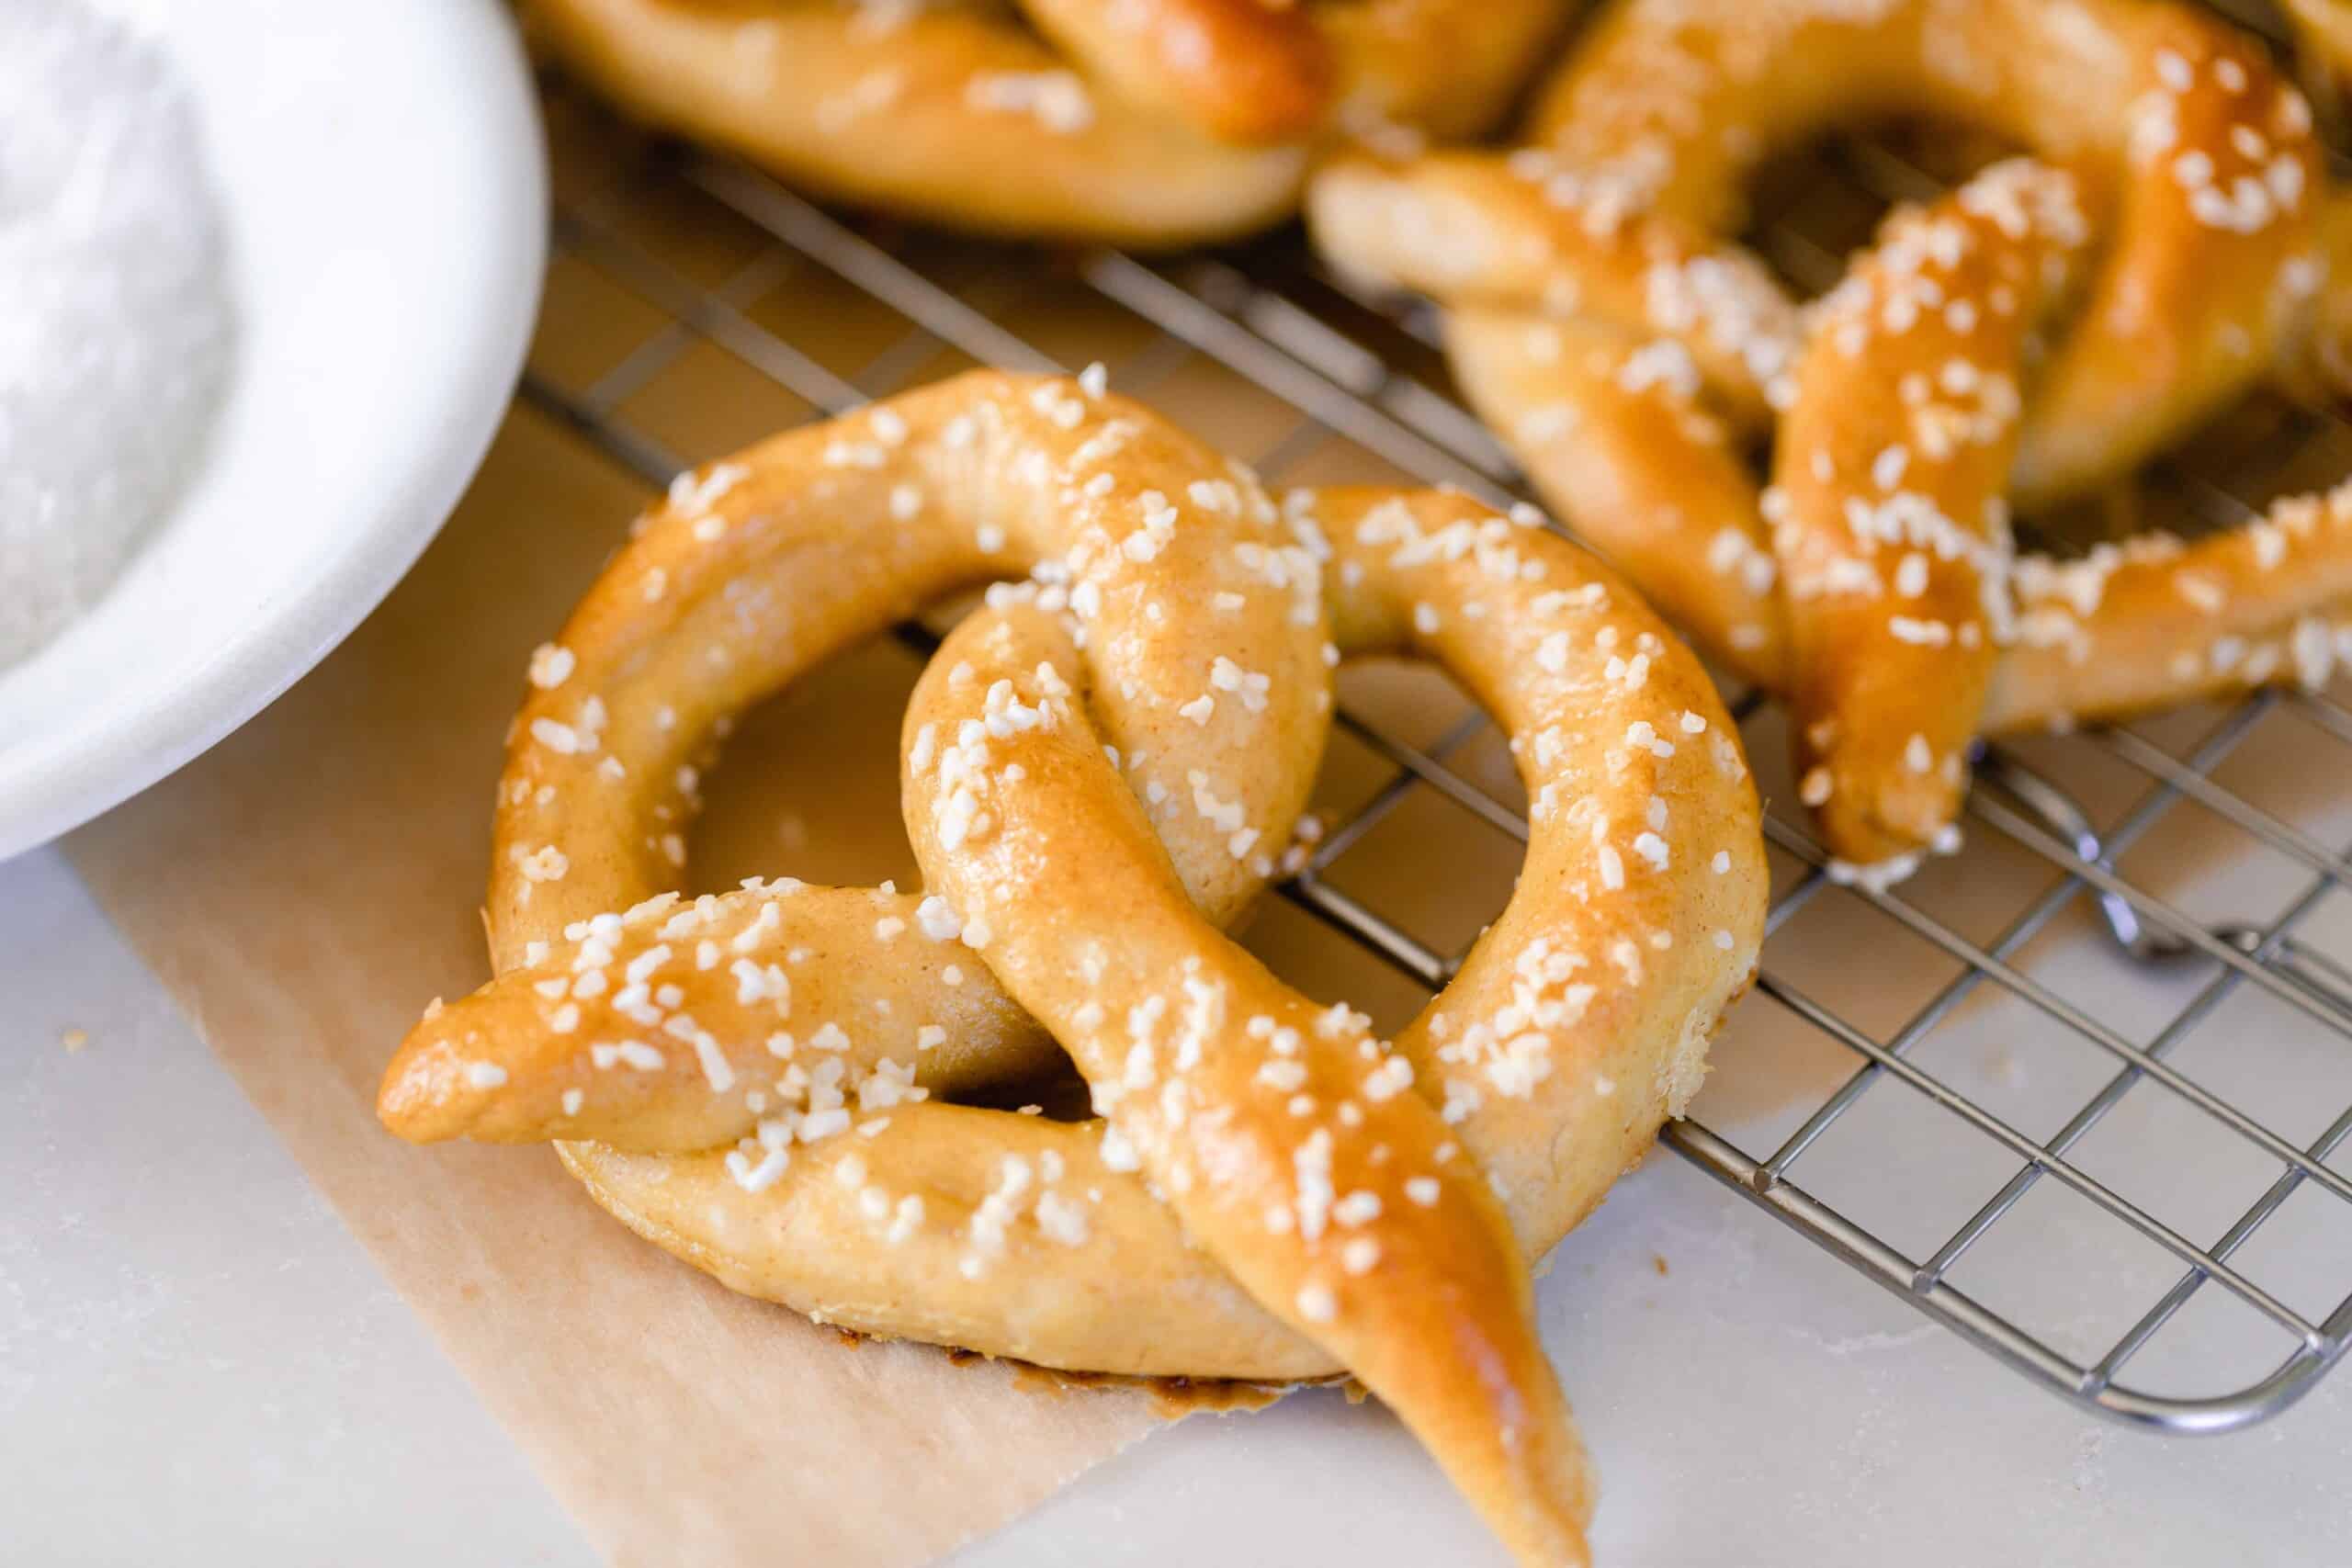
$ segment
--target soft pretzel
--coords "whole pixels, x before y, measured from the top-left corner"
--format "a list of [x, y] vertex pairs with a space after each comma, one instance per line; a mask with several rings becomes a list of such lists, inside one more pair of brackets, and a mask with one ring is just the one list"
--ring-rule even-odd
[[[498, 802], [488, 917], [498, 970], [543, 967], [559, 934], [584, 921], [571, 964], [620, 941], [614, 915], [677, 883], [706, 753], [730, 714], [960, 585], [1038, 570], [1056, 575], [1084, 628], [1107, 742], [1120, 749], [1134, 784], [1161, 803], [1190, 802], [1189, 773], [1215, 768], [1221, 784], [1216, 818], [1167, 804], [1159, 818], [1170, 855], [1203, 908], [1227, 919], [1258, 893], [1312, 783], [1329, 696], [1314, 561], [1267, 516], [1254, 479], [1137, 406], [1074, 382], [974, 374], [917, 390], [846, 419], [793, 431], [683, 479], [532, 664], [530, 695], [515, 723]], [[565, 1039], [541, 1041], [561, 1080], [524, 1074], [534, 1091], [474, 1095], [462, 1037], [414, 1063], [386, 1107], [422, 1135], [538, 1139], [553, 1133], [661, 1148], [704, 1147], [748, 1134], [760, 1112], [748, 1099], [776, 1059], [763, 1033], [727, 1034], [722, 1063], [699, 1038], [650, 1035], [642, 1052], [595, 1062]], [[885, 889], [794, 904], [810, 933], [791, 986], [823, 999], [857, 998], [874, 964], [924, 954], [921, 992], [856, 1031], [874, 1060], [949, 1076], [966, 1049], [1000, 1062], [1016, 1040], [1046, 1061], [1050, 1041], [973, 984], [978, 966], [902, 934], [936, 931], [941, 915], [919, 897]], [[655, 920], [688, 932], [728, 984], [737, 984], [735, 958], [769, 940], [775, 889], [742, 889]], [[571, 998], [599, 1030], [668, 1012], [649, 978]], [[965, 1032], [944, 1055], [923, 1050], [926, 1024]], [[714, 1111], [703, 1087], [713, 1079], [738, 1085], [732, 1111]], [[747, 1017], [767, 1016], [757, 985], [741, 980]], [[1215, 648], [1201, 635], [1197, 606], [1215, 617]], [[682, 1086], [691, 1111], [668, 1105]]]
[[1247, 232], [1281, 220], [1294, 206], [1313, 142], [1334, 129], [1399, 125], [1454, 135], [1481, 128], [1504, 108], [1533, 51], [1562, 20], [1564, 0], [1363, 0], [1301, 6], [1269, 0], [1022, 0], [1018, 6], [918, 0], [526, 0], [536, 36], [591, 82], [647, 121], [735, 150], [823, 193], [995, 233], [1171, 245]]
[[[785, 436], [684, 481], [540, 656], [501, 792], [490, 926], [500, 978], [421, 1021], [386, 1074], [384, 1120], [411, 1138], [552, 1139], [596, 1199], [642, 1235], [738, 1289], [849, 1326], [1091, 1371], [1289, 1381], [1351, 1371], [1397, 1409], [1523, 1562], [1579, 1562], [1590, 1489], [1572, 1426], [1530, 1324], [1527, 1266], [1583, 1216], [1697, 1086], [1708, 1038], [1756, 962], [1765, 882], [1754, 796], [1735, 732], [1698, 665], [1630, 592], [1560, 537], [1449, 494], [1358, 490], [1295, 495], [1279, 521], [1247, 473], [1216, 462], [1141, 410], [1062, 381], [974, 374], [838, 423]], [[1215, 923], [1261, 884], [1320, 748], [1329, 658], [1408, 649], [1443, 661], [1509, 730], [1532, 804], [1529, 859], [1517, 893], [1442, 996], [1389, 1044], [1358, 1013], [1308, 1002], [1219, 935]], [[672, 773], [737, 708], [961, 578], [1027, 566], [1034, 576], [958, 626], [926, 670], [906, 716], [902, 784], [924, 897], [761, 882], [695, 902], [655, 892], [678, 874], [662, 843], [692, 800]], [[1104, 1120], [1075, 1124], [948, 1104], [933, 1096], [1033, 1073], [1044, 1048], [1032, 1016], [1071, 1053]]]
[[[1960, 6], [1917, 0], [1856, 12], [1823, 5], [1739, 8], [1634, 0], [1610, 12], [1537, 108], [1532, 151], [1339, 159], [1315, 182], [1308, 212], [1319, 243], [1344, 267], [1447, 300], [1448, 352], [1465, 391], [1568, 520], [1610, 552], [1702, 647], [1742, 674], [1796, 696], [1805, 795], [1843, 869], [1893, 876], [1951, 836], [1969, 739], [2023, 724], [2096, 719], [2236, 684], [2324, 677], [2343, 639], [2346, 536], [2328, 506], [2292, 506], [2267, 526], [2189, 546], [2155, 537], [2100, 550], [2080, 568], [2008, 559], [2004, 493], [2046, 499], [2128, 467], [2259, 375], [2310, 374], [2306, 336], [2335, 311], [2324, 272], [2307, 110], [2249, 48], [2215, 25], [2168, 6]], [[2067, 154], [2063, 172], [2005, 164], [1933, 217], [1901, 217], [1871, 263], [1885, 294], [1871, 322], [1860, 281], [1801, 318], [1758, 263], [1719, 235], [1739, 174], [1771, 145], [1844, 113], [1897, 103], [1974, 119]], [[1823, 589], [1863, 581], [1846, 539], [1874, 530], [1912, 542], [1887, 560], [1886, 602]], [[1956, 421], [1994, 435], [1927, 462], [1915, 428]], [[1758, 491], [1744, 451], [1779, 410], [1774, 485]], [[1916, 276], [1918, 233], [1939, 236], [1928, 272], [1949, 271], [1941, 246], [1987, 239], [1948, 276]], [[2033, 364], [2052, 306], [2078, 297], [2064, 336]], [[2048, 48], [1992, 49], [1996, 21]], [[2168, 604], [2174, 581], [2205, 619], [2191, 626]], [[2254, 555], [2297, 570], [2239, 570]]]

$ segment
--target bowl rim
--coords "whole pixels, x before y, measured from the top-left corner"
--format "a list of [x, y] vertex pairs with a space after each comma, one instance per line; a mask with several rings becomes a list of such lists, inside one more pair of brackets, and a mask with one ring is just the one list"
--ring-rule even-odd
[[[413, 29], [437, 23], [448, 37], [439, 44], [458, 79], [447, 101], [477, 127], [480, 155], [470, 176], [451, 188], [449, 201], [471, 220], [488, 215], [498, 227], [473, 234], [476, 286], [435, 333], [445, 339], [435, 417], [417, 427], [413, 449], [389, 483], [349, 496], [348, 538], [311, 578], [294, 585], [187, 666], [186, 675], [58, 729], [0, 744], [0, 862], [48, 841], [164, 778], [240, 728], [331, 653], [403, 578], [446, 522], [500, 429], [528, 348], [547, 257], [548, 191], [545, 135], [522, 43], [509, 15], [489, 0], [454, 0], [428, 6], [395, 0], [394, 7]], [[225, 204], [232, 246], [240, 242], [236, 203]]]

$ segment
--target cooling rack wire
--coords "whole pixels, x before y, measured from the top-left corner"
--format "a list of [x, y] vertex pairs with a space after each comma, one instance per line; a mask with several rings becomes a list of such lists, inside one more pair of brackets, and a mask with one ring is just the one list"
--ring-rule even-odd
[[[1709, 1089], [1662, 1142], [1713, 1178], [2035, 1382], [2102, 1414], [2172, 1432], [2222, 1432], [2263, 1420], [2309, 1391], [2352, 1343], [2352, 714], [2336, 694], [2267, 694], [2107, 731], [1992, 748], [1982, 760], [1964, 852], [1885, 895], [1831, 884], [1782, 773], [1780, 716], [1753, 693], [1726, 688], [1767, 793], [1774, 886], [1761, 977], [1720, 1039]], [[1529, 497], [1517, 468], [1449, 389], [1427, 310], [1352, 296], [1288, 234], [1237, 252], [1148, 262], [1109, 251], [1054, 255], [850, 224], [739, 164], [633, 139], [552, 83], [559, 195], [549, 292], [595, 321], [607, 353], [535, 356], [521, 400], [652, 486], [792, 418], [823, 418], [975, 362], [1040, 370], [1105, 361], [1114, 389], [1154, 402], [1182, 391], [1180, 418], [1253, 462], [1272, 484], [1399, 478], [1452, 484], [1498, 506]], [[1442, 985], [1505, 895], [1527, 831], [1506, 758], [1475, 708], [1408, 733], [1344, 688], [1336, 746], [1375, 769], [1279, 895], [1426, 992]], [[2106, 508], [2191, 528], [2234, 522], [2269, 496], [2352, 472], [2352, 427], [2325, 411], [2254, 408], [2148, 475], [2146, 502]], [[1825, 286], [1886, 202], [1933, 191], [1937, 180], [1898, 146], [1840, 142], [1765, 183], [1755, 241], [1800, 288]], [[718, 356], [744, 412], [659, 436], [636, 414], [666, 377]], [[1384, 834], [1427, 838], [1442, 882], [1353, 874], [1363, 846]], [[1464, 918], [1457, 867], [1495, 866]]]

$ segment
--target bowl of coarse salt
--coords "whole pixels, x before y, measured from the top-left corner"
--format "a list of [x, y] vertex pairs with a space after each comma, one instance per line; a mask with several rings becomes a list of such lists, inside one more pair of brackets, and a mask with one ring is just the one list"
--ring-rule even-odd
[[546, 233], [546, 160], [524, 57], [503, 6], [487, 0], [7, 0], [0, 8], [0, 859], [49, 839], [164, 776], [248, 718], [331, 650], [397, 582], [446, 517], [492, 436], [517, 376], [536, 307]]

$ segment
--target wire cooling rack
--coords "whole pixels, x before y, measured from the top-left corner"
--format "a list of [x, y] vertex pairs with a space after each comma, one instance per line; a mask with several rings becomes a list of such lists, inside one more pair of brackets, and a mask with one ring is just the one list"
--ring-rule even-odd
[[[1723, 1065], [1694, 1118], [1667, 1128], [1667, 1145], [1863, 1274], [2040, 1383], [2103, 1414], [2175, 1432], [2218, 1432], [2260, 1421], [2305, 1393], [2352, 1344], [2352, 1178], [2335, 1159], [2352, 1132], [2352, 974], [2315, 931], [2352, 863], [2308, 822], [2352, 801], [2326, 782], [2352, 761], [2352, 711], [2325, 694], [2263, 694], [2228, 708], [1984, 755], [1968, 851], [1891, 894], [1833, 886], [1802, 819], [1777, 807], [1766, 824], [1777, 872], [1761, 978], [1716, 1051], [1719, 1064], [1754, 1055], [1759, 1069], [1726, 1089]], [[1114, 386], [1143, 399], [1192, 367], [1217, 367], [1283, 434], [1250, 457], [1270, 481], [1409, 475], [1506, 505], [1527, 496], [1515, 465], [1448, 389], [1427, 311], [1351, 296], [1285, 236], [1235, 253], [1150, 263], [1107, 251], [1057, 256], [853, 227], [741, 164], [623, 138], [604, 124], [594, 157], [560, 159], [554, 268], [628, 300], [608, 364], [573, 378], [534, 366], [523, 398], [653, 485], [686, 464], [626, 414], [632, 399], [690, 355], [719, 351], [805, 418], [842, 412], [964, 362], [1065, 369], [1044, 339], [1083, 328], [1068, 358], [1106, 360]], [[1462, 956], [1417, 930], [1411, 899], [1351, 886], [1351, 853], [1419, 802], [1439, 801], [1507, 845], [1527, 832], [1509, 784], [1461, 765], [1483, 723], [1476, 716], [1419, 744], [1343, 705], [1340, 731], [1381, 762], [1385, 779], [1330, 829], [1281, 895], [1427, 989], [1442, 985]], [[2197, 522], [2233, 522], [2269, 490], [2330, 480], [2352, 466], [2347, 429], [2326, 415], [2276, 412], [2176, 461], [2155, 490]], [[1758, 243], [1800, 285], [1827, 282], [1885, 199], [1919, 195], [1928, 177], [1885, 147], [1855, 143], [1822, 155], [1758, 231]], [[848, 330], [819, 347], [765, 323], [761, 302], [785, 288], [828, 291]], [[1787, 802], [1777, 715], [1750, 692], [1733, 701], [1768, 792]], [[2165, 1358], [2166, 1336], [2211, 1342], [2210, 1303], [2232, 1309], [2227, 1357]], [[737, 240], [704, 250], [671, 243], [701, 224]], [[2267, 790], [2276, 761], [2317, 792]], [[2125, 1150], [2101, 1130], [2132, 1123]]]

